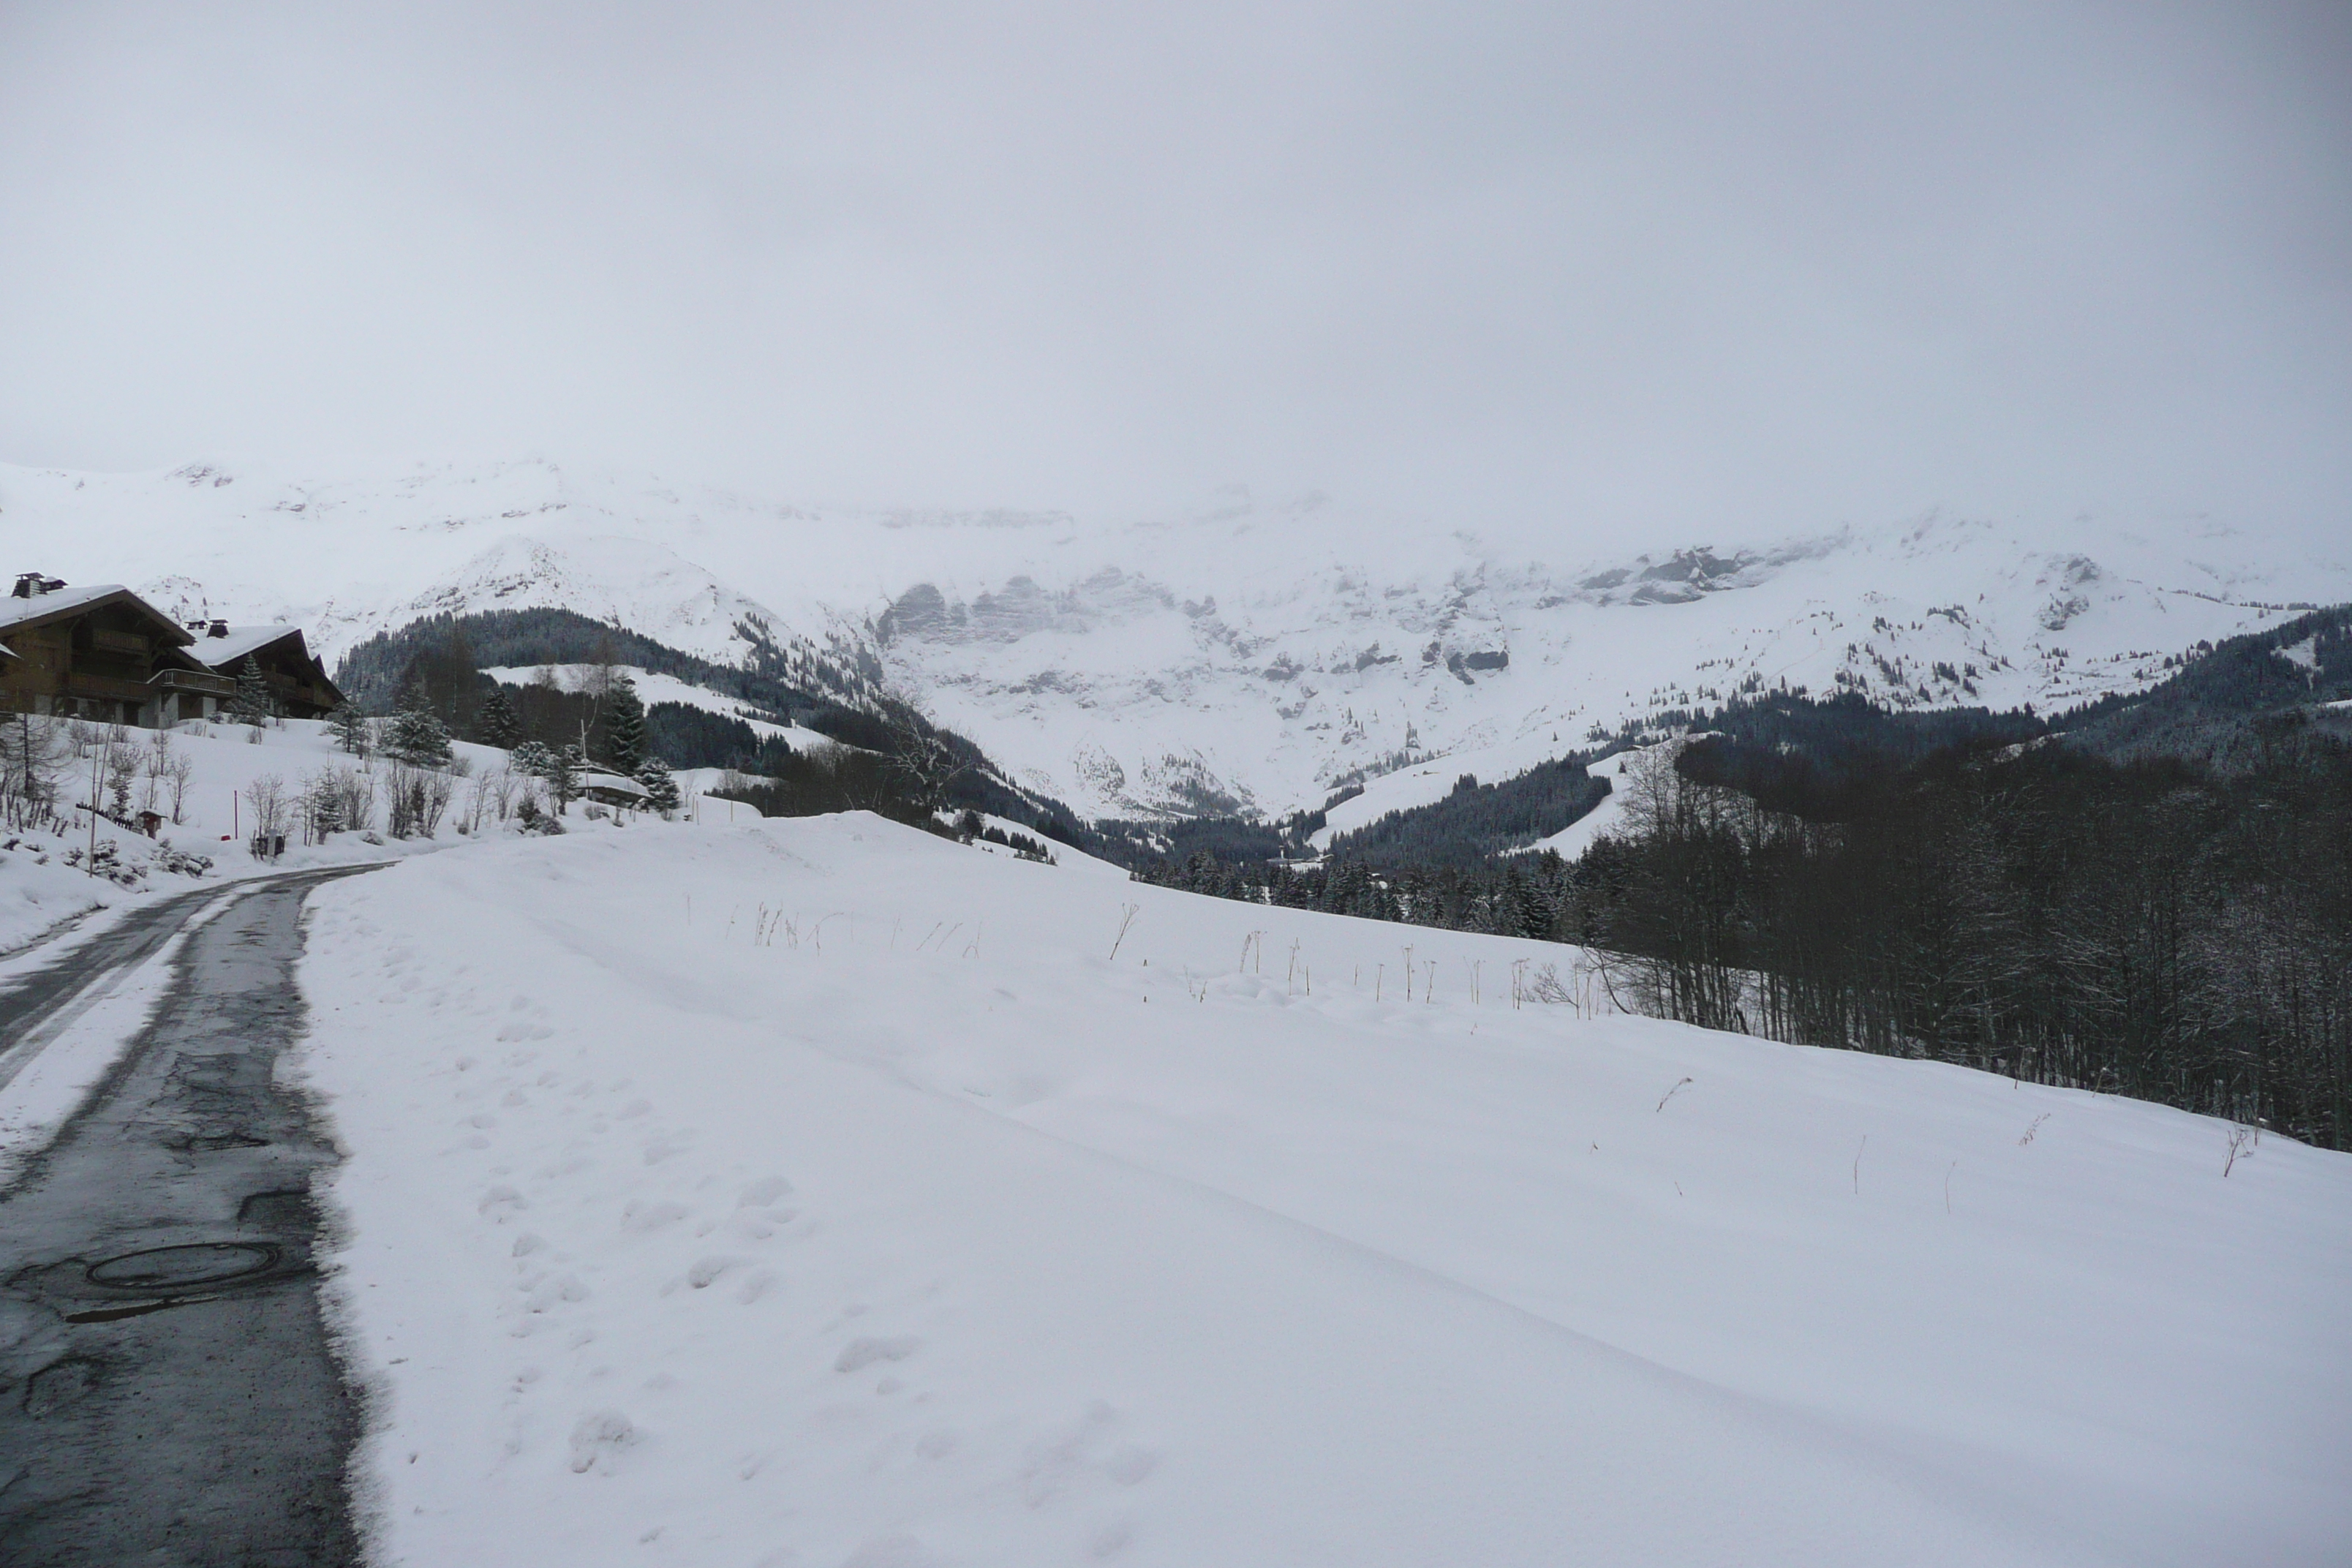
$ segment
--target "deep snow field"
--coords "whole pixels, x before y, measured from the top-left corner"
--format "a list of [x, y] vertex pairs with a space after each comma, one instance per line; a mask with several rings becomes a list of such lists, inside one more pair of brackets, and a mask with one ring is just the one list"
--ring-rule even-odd
[[[1253, 907], [1130, 884], [1097, 864], [1028, 865], [856, 815], [737, 826], [637, 824], [425, 857], [318, 892], [301, 976], [314, 1016], [296, 1072], [323, 1097], [350, 1154], [330, 1194], [348, 1241], [331, 1285], [378, 1418], [360, 1461], [382, 1560], [422, 1565], [1349, 1564], [2335, 1563], [2352, 1531], [2352, 1159], [2268, 1138], [2225, 1178], [2226, 1126], [2162, 1108], [1931, 1065], [1800, 1048], [1607, 1014], [1562, 948]], [[1514, 1005], [1511, 965], [1554, 963], [1574, 1001]]]

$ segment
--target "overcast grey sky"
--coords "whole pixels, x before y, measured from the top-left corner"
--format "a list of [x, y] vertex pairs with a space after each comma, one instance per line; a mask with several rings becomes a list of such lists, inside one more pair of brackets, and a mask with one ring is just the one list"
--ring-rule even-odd
[[1249, 5], [207, 5], [4, 2], [0, 26], [0, 459], [110, 468], [243, 455], [289, 462], [522, 454], [729, 482], [802, 500], [1164, 510], [1234, 479], [1271, 496], [1311, 488], [1466, 523], [1590, 535], [1746, 535], [1948, 510], [2022, 518], [2203, 513], [2322, 543], [2352, 527], [2352, 5], [2235, 3]]

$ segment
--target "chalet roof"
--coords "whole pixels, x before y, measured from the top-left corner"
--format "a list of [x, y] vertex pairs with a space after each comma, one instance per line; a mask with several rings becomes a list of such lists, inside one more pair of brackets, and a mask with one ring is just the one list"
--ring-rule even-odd
[[68, 615], [80, 613], [114, 600], [121, 600], [168, 629], [183, 644], [194, 638], [173, 619], [121, 584], [96, 584], [59, 589], [25, 598], [0, 597], [0, 629], [34, 625]]
[[581, 771], [579, 777], [580, 787], [584, 791], [592, 788], [602, 789], [649, 798], [649, 794], [642, 784], [630, 776], [604, 770], [591, 768]]
[[242, 661], [245, 657], [289, 637], [300, 637], [300, 627], [289, 624], [279, 623], [230, 627], [223, 637], [197, 634], [188, 653], [207, 667], [216, 669], [227, 664]]

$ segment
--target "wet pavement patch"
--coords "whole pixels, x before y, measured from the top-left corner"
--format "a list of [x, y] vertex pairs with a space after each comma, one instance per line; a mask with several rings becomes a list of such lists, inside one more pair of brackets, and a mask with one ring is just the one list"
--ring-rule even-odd
[[302, 1011], [292, 976], [300, 944], [299, 905], [320, 877], [305, 873], [255, 889], [190, 935], [152, 1020], [50, 1144], [0, 1196], [0, 1563], [34, 1568], [131, 1563], [343, 1565], [361, 1560], [343, 1472], [361, 1426], [358, 1400], [335, 1360], [318, 1294], [312, 1182], [335, 1163], [333, 1144], [311, 1104], [277, 1081], [277, 1058], [299, 1034]]

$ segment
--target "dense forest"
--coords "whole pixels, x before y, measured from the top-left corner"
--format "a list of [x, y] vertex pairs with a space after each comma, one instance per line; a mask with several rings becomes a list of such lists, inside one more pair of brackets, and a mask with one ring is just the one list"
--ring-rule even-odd
[[2254, 1122], [2339, 1148], [2352, 1130], [2352, 749], [2284, 718], [2267, 728], [2265, 752], [2235, 773], [2179, 758], [2116, 763], [2061, 745], [1943, 751], [1916, 764], [1849, 763], [1835, 790], [1771, 805], [1712, 779], [1740, 773], [1722, 742], [1700, 742], [1645, 770], [1625, 803], [1626, 832], [1601, 842], [1574, 869], [1558, 934], [1595, 947], [1631, 1003], [1656, 1015], [1798, 1041], [1965, 1062], [2038, 1081], [2113, 1090]]
[[2256, 764], [2268, 744], [2263, 727], [2273, 716], [2291, 710], [2302, 712], [2322, 732], [2352, 740], [2352, 605], [2301, 616], [2268, 632], [2197, 647], [2180, 658], [2178, 673], [2146, 695], [2107, 698], [2052, 720], [2070, 746], [2114, 759], [2175, 757], [2205, 762], [2227, 773]]

